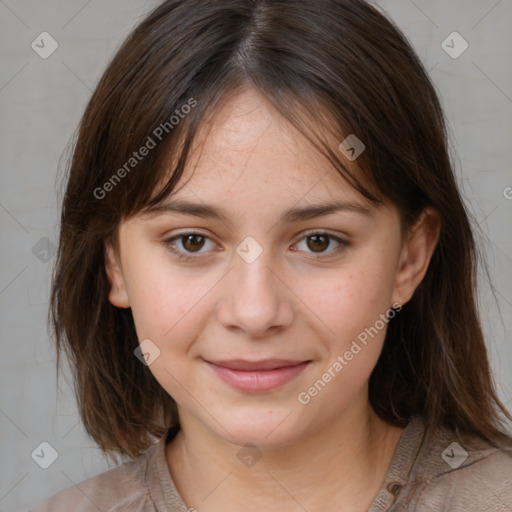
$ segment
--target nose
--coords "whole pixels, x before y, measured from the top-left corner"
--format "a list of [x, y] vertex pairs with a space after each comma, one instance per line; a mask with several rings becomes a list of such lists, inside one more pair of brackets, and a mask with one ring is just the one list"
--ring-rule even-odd
[[294, 312], [292, 301], [293, 294], [287, 285], [283, 275], [269, 259], [264, 251], [255, 261], [248, 263], [236, 253], [234, 256], [233, 267], [226, 277], [223, 284], [220, 298], [216, 308], [218, 320], [228, 329], [239, 329], [248, 337], [254, 338], [263, 337], [271, 330], [280, 330], [288, 326], [293, 322]]

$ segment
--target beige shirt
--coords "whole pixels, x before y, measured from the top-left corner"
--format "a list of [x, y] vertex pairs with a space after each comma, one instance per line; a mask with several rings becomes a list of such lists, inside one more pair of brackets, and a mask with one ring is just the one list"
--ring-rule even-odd
[[[383, 484], [367, 512], [512, 512], [512, 455], [496, 449], [480, 438], [466, 435], [460, 445], [456, 440], [455, 435], [445, 428], [432, 435], [429, 434], [421, 417], [414, 416], [403, 432]], [[127, 462], [62, 491], [35, 507], [30, 512], [189, 512], [194, 508], [189, 509], [180, 496], [171, 477], [165, 457], [165, 443], [173, 436], [167, 435], [134, 461]]]

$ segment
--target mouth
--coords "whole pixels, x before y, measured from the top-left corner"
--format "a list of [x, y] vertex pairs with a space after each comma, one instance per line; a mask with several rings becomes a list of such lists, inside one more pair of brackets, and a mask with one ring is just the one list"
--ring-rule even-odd
[[260, 392], [269, 391], [280, 387], [294, 379], [297, 376], [311, 363], [311, 360], [303, 361], [298, 361], [279, 359], [269, 359], [258, 361], [235, 360], [217, 361], [205, 361], [218, 377], [231, 386], [239, 390], [251, 392]]

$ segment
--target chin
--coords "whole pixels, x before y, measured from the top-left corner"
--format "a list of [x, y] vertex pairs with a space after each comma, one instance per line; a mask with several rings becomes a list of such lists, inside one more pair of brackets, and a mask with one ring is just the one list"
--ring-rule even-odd
[[[269, 407], [251, 409], [247, 407], [239, 408], [234, 414], [218, 417], [220, 425], [208, 419], [208, 426], [215, 434], [231, 444], [242, 446], [250, 443], [261, 449], [273, 449], [283, 447], [294, 443], [300, 436], [304, 424], [297, 423], [297, 417], [290, 413], [290, 408], [279, 408], [273, 409]], [[221, 425], [225, 426], [226, 430], [222, 429]]]

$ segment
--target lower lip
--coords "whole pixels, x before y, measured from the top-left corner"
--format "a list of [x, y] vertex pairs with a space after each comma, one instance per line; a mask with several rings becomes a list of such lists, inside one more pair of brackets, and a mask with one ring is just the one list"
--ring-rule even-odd
[[208, 365], [212, 368], [221, 379], [233, 387], [242, 391], [257, 392], [269, 391], [279, 387], [287, 383], [293, 379], [304, 370], [309, 363], [309, 361], [297, 365], [262, 371], [247, 371], [235, 370], [219, 366], [207, 361]]

